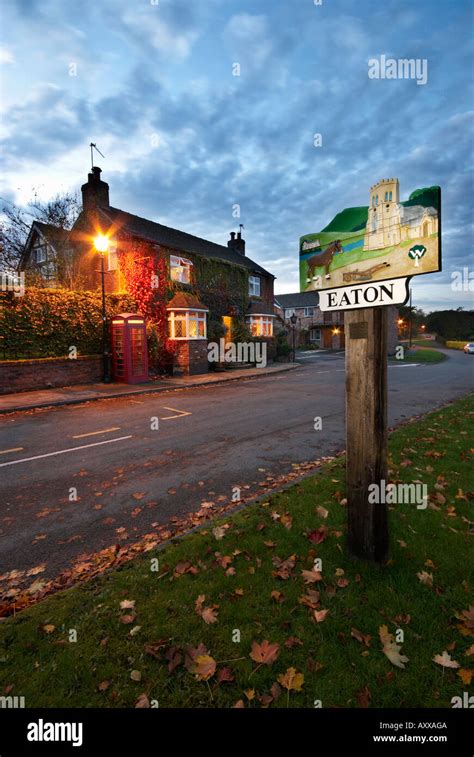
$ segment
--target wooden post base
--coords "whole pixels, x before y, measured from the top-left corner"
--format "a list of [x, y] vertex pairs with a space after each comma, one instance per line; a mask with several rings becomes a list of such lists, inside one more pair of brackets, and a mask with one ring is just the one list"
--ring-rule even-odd
[[388, 517], [387, 504], [369, 502], [369, 485], [377, 484], [380, 492], [387, 480], [387, 307], [378, 307], [346, 311], [345, 316], [346, 358], [346, 407], [348, 538], [349, 551], [357, 557], [378, 562], [387, 561], [389, 548]]

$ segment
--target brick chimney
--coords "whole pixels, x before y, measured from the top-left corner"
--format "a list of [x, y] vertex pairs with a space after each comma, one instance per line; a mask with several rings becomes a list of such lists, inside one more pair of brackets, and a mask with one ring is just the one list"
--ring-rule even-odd
[[238, 233], [232, 232], [230, 234], [230, 239], [227, 243], [227, 246], [245, 257], [245, 240], [242, 238], [240, 230]]
[[88, 175], [88, 182], [81, 187], [84, 210], [92, 210], [98, 207], [109, 207], [109, 185], [100, 179], [101, 169], [95, 165]]

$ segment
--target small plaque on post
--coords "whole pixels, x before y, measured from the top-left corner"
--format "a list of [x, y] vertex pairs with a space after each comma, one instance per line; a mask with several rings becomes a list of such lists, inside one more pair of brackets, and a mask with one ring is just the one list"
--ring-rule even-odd
[[368, 339], [368, 321], [358, 321], [360, 322], [350, 323], [349, 326], [349, 335], [350, 339]]

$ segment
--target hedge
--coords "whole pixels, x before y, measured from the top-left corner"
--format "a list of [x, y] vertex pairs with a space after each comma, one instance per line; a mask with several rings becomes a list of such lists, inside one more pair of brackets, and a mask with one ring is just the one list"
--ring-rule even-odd
[[462, 350], [465, 346], [468, 340], [463, 340], [465, 341], [446, 341], [444, 345], [448, 348]]
[[[102, 300], [100, 291], [73, 291], [65, 289], [50, 289], [29, 287], [21, 297], [17, 297], [11, 292], [0, 292], [0, 358], [6, 359], [67, 356], [71, 347], [76, 347], [78, 355], [97, 354], [101, 352], [102, 326]], [[106, 298], [106, 308], [108, 318], [121, 312], [135, 312], [135, 302], [128, 294], [108, 294]]]

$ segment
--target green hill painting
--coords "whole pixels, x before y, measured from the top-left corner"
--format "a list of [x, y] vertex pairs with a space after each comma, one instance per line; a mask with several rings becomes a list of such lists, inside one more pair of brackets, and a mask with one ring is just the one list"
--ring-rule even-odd
[[337, 214], [330, 223], [318, 233], [308, 234], [300, 238], [300, 291], [320, 290], [360, 283], [397, 278], [438, 271], [441, 267], [440, 244], [440, 188], [436, 186], [414, 190], [406, 201], [399, 201], [399, 179], [381, 179], [370, 190], [370, 205], [346, 208]]

